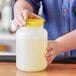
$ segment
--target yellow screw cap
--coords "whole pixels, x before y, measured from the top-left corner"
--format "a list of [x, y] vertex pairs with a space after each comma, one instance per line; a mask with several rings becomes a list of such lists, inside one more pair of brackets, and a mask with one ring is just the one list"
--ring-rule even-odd
[[44, 21], [41, 19], [27, 19], [26, 22], [26, 26], [29, 27], [34, 27], [43, 26], [44, 25]]

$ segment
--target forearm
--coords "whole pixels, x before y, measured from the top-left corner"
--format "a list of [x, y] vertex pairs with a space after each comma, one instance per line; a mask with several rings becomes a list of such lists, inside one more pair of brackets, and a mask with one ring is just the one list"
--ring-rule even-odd
[[33, 12], [33, 8], [32, 7], [29, 3], [24, 0], [17, 0], [14, 7], [14, 16], [19, 12], [22, 10], [26, 10], [25, 9]]
[[55, 41], [58, 41], [63, 47], [62, 51], [60, 52], [65, 52], [71, 50], [76, 49], [76, 30], [73, 31], [63, 36], [56, 39]]

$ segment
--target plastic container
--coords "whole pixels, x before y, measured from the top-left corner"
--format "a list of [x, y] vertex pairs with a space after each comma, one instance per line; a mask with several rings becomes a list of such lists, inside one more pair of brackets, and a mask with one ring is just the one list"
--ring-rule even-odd
[[1, 27], [3, 32], [8, 33], [9, 33], [9, 29], [11, 24], [11, 15], [12, 17], [11, 12], [11, 6], [9, 2], [7, 3], [6, 4], [3, 8], [2, 11], [2, 15], [1, 19], [2, 17], [1, 22], [2, 27]]
[[19, 29], [18, 30], [16, 33], [16, 64], [17, 68], [24, 71], [28, 71], [32, 72], [44, 70], [47, 66], [47, 62], [45, 56], [44, 58], [46, 51], [47, 53], [46, 49], [47, 45], [47, 41], [48, 37], [47, 39], [48, 35], [47, 37], [47, 32], [43, 27], [44, 23], [43, 20], [39, 19], [27, 19], [26, 26], [24, 27], [22, 27]]

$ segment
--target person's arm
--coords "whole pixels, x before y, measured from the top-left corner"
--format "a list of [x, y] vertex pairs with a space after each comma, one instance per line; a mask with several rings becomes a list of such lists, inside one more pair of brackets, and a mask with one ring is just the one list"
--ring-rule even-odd
[[63, 47], [63, 50], [60, 52], [65, 52], [71, 50], [76, 49], [76, 30], [75, 30], [71, 32], [66, 34], [66, 35], [60, 37], [55, 40], [56, 41], [60, 43]]
[[[40, 6], [40, 0], [17, 0], [14, 7], [14, 25], [18, 27], [26, 26], [25, 25], [26, 23], [26, 19], [29, 18], [36, 18], [40, 19], [40, 18], [44, 20], [43, 18], [37, 15], [36, 15]], [[35, 15], [35, 13], [36, 13], [36, 14]]]
[[68, 51], [75, 49], [76, 49], [76, 30], [75, 30], [71, 32], [58, 38], [57, 39], [52, 41], [48, 41], [47, 52], [45, 56], [48, 63], [51, 63], [55, 58], [58, 54]]
[[25, 10], [25, 9], [30, 11], [33, 12], [33, 8], [32, 7], [27, 1], [23, 0], [17, 0], [14, 7], [14, 15], [18, 14], [20, 11]]

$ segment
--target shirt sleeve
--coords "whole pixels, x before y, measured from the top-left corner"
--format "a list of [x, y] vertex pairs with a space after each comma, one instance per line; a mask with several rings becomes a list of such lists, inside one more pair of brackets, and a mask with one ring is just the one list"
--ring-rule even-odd
[[11, 9], [12, 13], [12, 21], [14, 18], [14, 9], [13, 11], [16, 0], [12, 0], [12, 2], [11, 6], [12, 10]]
[[76, 0], [75, 0], [72, 7], [72, 10], [76, 17]]
[[33, 12], [36, 14], [38, 14], [38, 13], [40, 6], [40, 0], [24, 0], [31, 4], [32, 8], [33, 8]]

